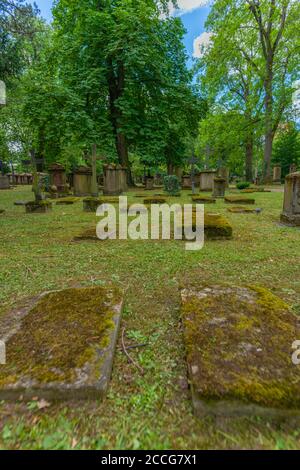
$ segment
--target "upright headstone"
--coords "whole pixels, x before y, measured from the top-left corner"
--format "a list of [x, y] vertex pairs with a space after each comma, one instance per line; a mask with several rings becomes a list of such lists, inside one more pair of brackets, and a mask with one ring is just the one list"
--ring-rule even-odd
[[81, 166], [75, 170], [73, 178], [74, 191], [74, 195], [79, 197], [90, 196], [92, 191], [92, 171], [90, 167], [82, 166]]
[[55, 186], [60, 193], [65, 192], [66, 184], [67, 184], [66, 175], [66, 171], [63, 165], [57, 163], [53, 163], [49, 168], [50, 180], [50, 186]]
[[214, 178], [216, 175], [216, 171], [214, 170], [205, 170], [200, 172], [200, 191], [212, 191], [213, 189], [213, 182]]
[[150, 176], [146, 176], [145, 179], [145, 188], [146, 190], [150, 190], [154, 189], [154, 177]]
[[226, 184], [226, 179], [218, 176], [217, 175], [214, 179], [213, 193], [213, 197], [218, 198], [222, 198], [225, 196]]
[[10, 183], [9, 176], [5, 175], [0, 175], [0, 190], [10, 189]]
[[290, 174], [293, 173], [297, 172], [297, 165], [294, 163], [290, 165], [290, 169], [289, 172]]
[[218, 176], [225, 179], [226, 181], [226, 188], [230, 187], [229, 186], [229, 175], [230, 177], [229, 169], [226, 167], [220, 167], [218, 171]]
[[123, 193], [123, 192], [127, 190], [127, 169], [119, 165], [104, 165], [104, 186], [103, 193], [106, 195], [119, 195]]
[[192, 185], [191, 176], [189, 175], [185, 175], [183, 176], [182, 177], [182, 189], [191, 189]]
[[280, 165], [275, 165], [273, 169], [273, 183], [281, 183], [281, 178], [282, 170]]
[[298, 172], [287, 175], [285, 180], [284, 201], [283, 211], [281, 215], [281, 221], [286, 224], [296, 226], [300, 226], [300, 172]]

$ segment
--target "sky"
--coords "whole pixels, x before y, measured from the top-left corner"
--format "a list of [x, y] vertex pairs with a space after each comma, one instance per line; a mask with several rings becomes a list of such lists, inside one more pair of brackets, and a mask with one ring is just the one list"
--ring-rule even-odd
[[[209, 39], [205, 30], [204, 25], [209, 12], [209, 0], [177, 0], [180, 9], [174, 12], [174, 8], [170, 5], [170, 9], [175, 16], [180, 16], [187, 31], [184, 42], [189, 56], [189, 65], [192, 61], [192, 57], [199, 57], [200, 51], [199, 47]], [[51, 9], [53, 0], [35, 0], [40, 10], [43, 17], [50, 21], [51, 19]], [[33, 3], [34, 3], [34, 0], [29, 0]]]

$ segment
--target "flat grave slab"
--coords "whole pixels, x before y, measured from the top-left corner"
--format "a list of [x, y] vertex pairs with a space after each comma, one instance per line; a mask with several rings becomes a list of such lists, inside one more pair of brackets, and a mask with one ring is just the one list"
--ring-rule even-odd
[[247, 207], [239, 206], [233, 206], [235, 207], [230, 207], [226, 210], [231, 213], [244, 214], [253, 214], [257, 213], [257, 209]]
[[279, 416], [300, 415], [300, 367], [293, 364], [292, 357], [294, 341], [300, 338], [299, 320], [283, 301], [264, 288], [253, 286], [244, 287], [215, 285], [181, 290], [182, 305], [181, 312], [183, 321], [189, 379], [191, 387], [194, 411], [197, 416], [210, 415], [232, 416], [243, 415], [260, 415]]
[[196, 203], [209, 204], [215, 204], [216, 202], [216, 198], [205, 195], [192, 195], [192, 201]]
[[249, 198], [242, 196], [226, 196], [224, 199], [225, 203], [238, 204], [255, 204], [255, 199]]
[[53, 400], [103, 398], [108, 390], [123, 304], [123, 294], [117, 287], [89, 287], [69, 289], [47, 293], [34, 300], [22, 309], [11, 313], [0, 321], [0, 339], [6, 344], [6, 364], [0, 366], [0, 399], [11, 400], [23, 399], [29, 400], [35, 397]]

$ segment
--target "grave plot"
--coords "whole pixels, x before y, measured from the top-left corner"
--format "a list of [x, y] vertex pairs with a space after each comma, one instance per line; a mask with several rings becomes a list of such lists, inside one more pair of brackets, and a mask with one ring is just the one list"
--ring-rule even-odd
[[192, 201], [196, 203], [209, 204], [215, 204], [216, 202], [216, 198], [208, 196], [202, 195], [193, 195], [192, 197]]
[[244, 214], [250, 214], [257, 213], [258, 209], [253, 209], [248, 207], [238, 206], [234, 206], [236, 207], [231, 207], [226, 210], [231, 213]]
[[233, 416], [250, 414], [283, 415], [300, 415], [300, 367], [293, 364], [292, 357], [294, 340], [300, 338], [299, 321], [283, 301], [264, 288], [254, 286], [248, 287], [226, 286], [217, 285], [181, 290], [182, 306], [181, 314], [183, 322], [188, 368], [194, 411], [197, 416], [208, 414]]
[[237, 204], [255, 204], [255, 199], [249, 198], [242, 196], [226, 196], [224, 199], [226, 203]]
[[[233, 228], [229, 221], [222, 215], [218, 213], [204, 213], [204, 232], [206, 240], [214, 240], [231, 239], [233, 235]], [[195, 212], [193, 209], [192, 226], [193, 230], [196, 231], [196, 217]]]
[[45, 294], [25, 309], [11, 313], [0, 322], [0, 338], [6, 344], [6, 364], [0, 367], [0, 399], [15, 400], [21, 397], [27, 400], [36, 397], [52, 400], [102, 398], [106, 394], [111, 374], [113, 360], [123, 303], [123, 294], [115, 287], [94, 287], [90, 288], [69, 289]]
[[151, 196], [144, 199], [144, 203], [145, 205], [158, 204], [163, 204], [167, 203], [167, 199], [166, 197], [158, 196]]
[[66, 197], [64, 198], [59, 198], [61, 199], [57, 200], [56, 205], [72, 205], [79, 201], [80, 199], [76, 197]]

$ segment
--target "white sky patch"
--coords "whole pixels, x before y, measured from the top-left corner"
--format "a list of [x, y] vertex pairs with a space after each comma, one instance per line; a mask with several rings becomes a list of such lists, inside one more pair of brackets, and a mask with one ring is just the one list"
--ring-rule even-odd
[[175, 9], [171, 1], [169, 4], [169, 9], [172, 15], [175, 11], [177, 15], [181, 15], [191, 11], [198, 8], [208, 5], [210, 2], [210, 0], [177, 0], [178, 5], [178, 9]]
[[204, 52], [210, 44], [211, 42], [212, 33], [204, 32], [194, 40], [193, 47], [193, 57], [198, 58], [204, 57], [203, 56]]

